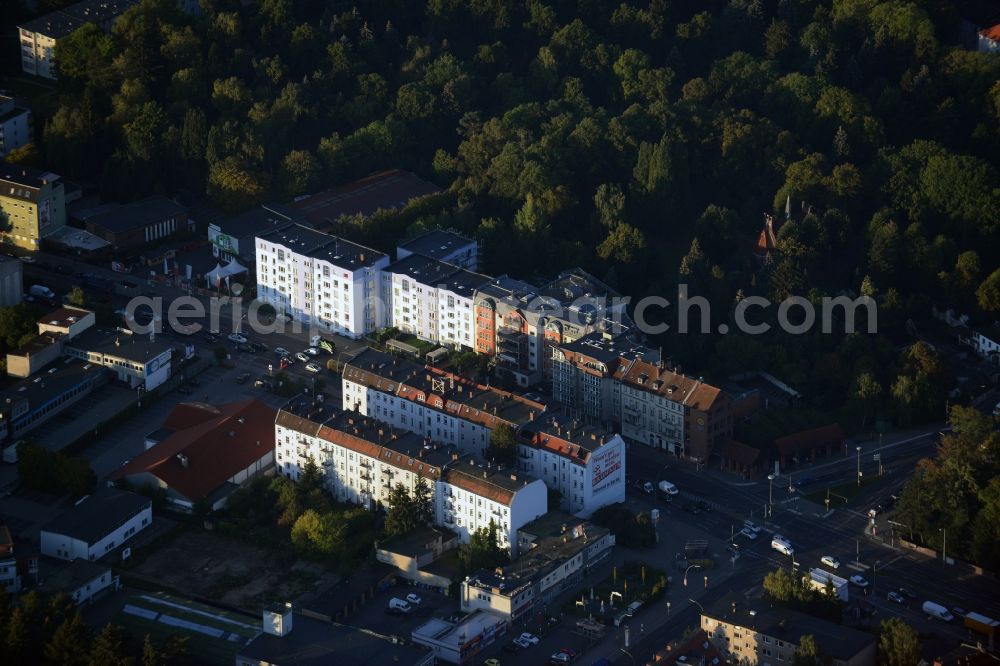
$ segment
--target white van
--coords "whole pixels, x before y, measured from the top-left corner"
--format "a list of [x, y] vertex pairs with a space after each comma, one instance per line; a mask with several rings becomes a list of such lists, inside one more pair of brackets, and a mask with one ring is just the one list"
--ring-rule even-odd
[[388, 604], [389, 609], [395, 609], [403, 612], [404, 613], [408, 613], [413, 609], [410, 603], [404, 600], [397, 598], [391, 598]]
[[634, 616], [637, 611], [643, 606], [643, 601], [635, 601], [628, 605], [625, 611], [626, 616], [630, 617]]
[[922, 610], [927, 615], [946, 622], [951, 622], [954, 618], [951, 612], [945, 607], [932, 601], [925, 601], [922, 606]]
[[794, 555], [794, 550], [790, 542], [779, 536], [776, 536], [772, 539], [771, 548], [785, 555], [790, 556]]

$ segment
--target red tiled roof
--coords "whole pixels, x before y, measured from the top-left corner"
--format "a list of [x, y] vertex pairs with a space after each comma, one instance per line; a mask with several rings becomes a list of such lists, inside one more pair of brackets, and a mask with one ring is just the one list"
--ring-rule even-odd
[[[229, 479], [274, 449], [274, 426], [276, 410], [254, 399], [215, 406], [203, 403], [182, 403], [177, 405], [163, 426], [175, 432], [110, 475], [112, 480], [143, 473], [154, 475], [179, 494], [191, 501], [204, 499]], [[182, 453], [187, 457], [188, 466], [184, 468], [177, 456]]]
[[412, 173], [400, 170], [389, 170], [370, 175], [366, 177], [327, 191], [321, 192], [292, 203], [289, 207], [301, 212], [312, 224], [334, 222], [339, 216], [360, 214], [366, 218], [380, 209], [390, 210], [405, 206], [410, 200], [439, 192], [440, 188], [433, 184], [423, 180]]
[[845, 435], [839, 423], [835, 423], [821, 427], [796, 433], [774, 440], [773, 446], [780, 455], [789, 455], [827, 445], [838, 445], [844, 440]]
[[979, 32], [980, 36], [993, 41], [1000, 41], [1000, 23], [984, 29]]
[[658, 394], [669, 400], [700, 411], [709, 412], [724, 398], [721, 390], [701, 380], [696, 379], [662, 368], [656, 364], [641, 360], [637, 360], [631, 363], [620, 364], [614, 375], [616, 380], [626, 383], [632, 387]]

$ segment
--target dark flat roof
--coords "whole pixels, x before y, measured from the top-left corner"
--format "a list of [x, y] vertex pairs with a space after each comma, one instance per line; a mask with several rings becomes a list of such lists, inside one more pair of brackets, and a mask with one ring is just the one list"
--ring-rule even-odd
[[414, 253], [437, 259], [443, 258], [457, 249], [476, 245], [476, 241], [460, 234], [454, 230], [437, 228], [398, 244], [398, 248]]
[[33, 202], [37, 201], [40, 188], [61, 178], [56, 174], [25, 166], [16, 165], [0, 162], [0, 197], [10, 197]]
[[68, 509], [44, 526], [42, 530], [75, 538], [90, 544], [116, 526], [121, 524], [145, 507], [151, 506], [150, 498], [131, 492], [110, 488], [102, 488], [76, 505]]
[[250, 236], [258, 236], [266, 232], [282, 228], [301, 218], [301, 214], [283, 205], [277, 204], [269, 204], [260, 206], [236, 215], [218, 219], [212, 222], [217, 227], [226, 235], [236, 238], [242, 238]]
[[111, 575], [111, 568], [82, 558], [79, 558], [70, 562], [53, 573], [46, 576], [39, 587], [42, 592], [49, 593], [63, 592], [71, 593], [105, 574]]
[[88, 352], [101, 353], [107, 355], [114, 356], [138, 363], [145, 363], [165, 352], [172, 349], [172, 345], [162, 341], [162, 337], [151, 341], [147, 335], [131, 334], [119, 331], [113, 331], [90, 328], [66, 343], [65, 348]]
[[80, 359], [64, 357], [53, 362], [29, 378], [24, 379], [0, 392], [0, 400], [27, 400], [30, 409], [34, 409], [48, 400], [57, 396], [72, 388], [90, 380], [90, 375], [104, 373], [104, 367]]
[[490, 282], [492, 278], [488, 276], [472, 272], [449, 263], [444, 262], [419, 254], [412, 254], [389, 265], [384, 271], [396, 274], [403, 274], [420, 283], [435, 288], [444, 287], [456, 294], [471, 298], [475, 291], [481, 286]]
[[115, 207], [87, 218], [86, 222], [113, 232], [122, 232], [136, 229], [140, 229], [187, 212], [186, 207], [164, 196], [151, 196], [126, 204], [119, 205]]
[[875, 638], [872, 634], [788, 609], [776, 606], [763, 599], [748, 599], [738, 594], [729, 594], [709, 605], [701, 615], [735, 625], [750, 628], [759, 633], [798, 645], [803, 635], [813, 635], [820, 650], [839, 660], [848, 660], [874, 642]]
[[303, 198], [291, 204], [290, 207], [299, 211], [313, 224], [334, 222], [343, 215], [361, 214], [365, 218], [381, 209], [389, 210], [404, 206], [412, 199], [439, 192], [440, 188], [433, 184], [423, 180], [412, 173], [400, 170], [391, 170], [377, 173], [341, 186]]
[[298, 254], [322, 260], [343, 268], [370, 267], [387, 255], [336, 236], [316, 231], [300, 224], [295, 224], [259, 235], [257, 237], [285, 248]]

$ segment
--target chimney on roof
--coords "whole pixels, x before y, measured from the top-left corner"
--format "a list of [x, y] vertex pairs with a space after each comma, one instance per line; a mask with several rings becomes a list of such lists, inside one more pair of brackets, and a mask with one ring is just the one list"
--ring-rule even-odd
[[510, 476], [511, 481], [517, 481], [517, 475], [513, 473]]
[[529, 412], [529, 421], [533, 421], [535, 417], [535, 413], [533, 410]]

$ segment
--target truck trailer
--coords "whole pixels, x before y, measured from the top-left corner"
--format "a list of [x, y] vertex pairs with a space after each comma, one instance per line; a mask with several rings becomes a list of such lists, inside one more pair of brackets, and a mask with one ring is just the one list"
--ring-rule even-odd
[[820, 568], [812, 568], [803, 579], [813, 588], [824, 592], [828, 590], [830, 585], [832, 585], [832, 592], [835, 597], [844, 602], [848, 602], [849, 592], [849, 584], [847, 580]]

